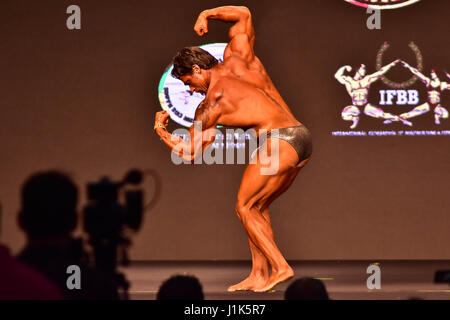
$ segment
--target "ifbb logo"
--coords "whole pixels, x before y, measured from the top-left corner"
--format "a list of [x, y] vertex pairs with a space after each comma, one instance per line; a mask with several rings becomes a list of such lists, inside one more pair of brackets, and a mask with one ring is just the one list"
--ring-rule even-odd
[[415, 3], [421, 1], [419, 0], [361, 0], [357, 1], [353, 0], [345, 0], [346, 2], [362, 7], [370, 9], [380, 10], [385, 9], [394, 9], [404, 7]]
[[[189, 127], [193, 125], [195, 112], [197, 107], [205, 97], [203, 95], [197, 92], [191, 92], [189, 86], [184, 85], [182, 81], [172, 77], [171, 72], [173, 68], [173, 64], [171, 64], [165, 71], [160, 81], [158, 89], [158, 96], [162, 109], [167, 111], [170, 115], [171, 119], [181, 125]], [[200, 46], [203, 49], [207, 51], [216, 58], [219, 62], [223, 62], [223, 54], [227, 43], [214, 43]]]
[[[347, 65], [340, 67], [335, 74], [336, 80], [344, 86], [352, 101], [352, 104], [347, 106], [342, 110], [341, 115], [342, 119], [352, 123], [349, 129], [355, 129], [359, 122], [361, 111], [367, 116], [380, 119], [386, 125], [396, 122], [400, 122], [404, 125], [413, 126], [413, 118], [423, 115], [430, 111], [434, 113], [434, 121], [436, 125], [440, 125], [442, 119], [448, 119], [449, 115], [448, 111], [441, 103], [441, 96], [443, 92], [450, 89], [450, 75], [445, 71], [445, 76], [440, 78], [435, 70], [431, 70], [428, 72], [423, 71], [423, 64], [421, 52], [412, 41], [409, 46], [416, 56], [416, 63], [414, 67], [402, 60], [398, 59], [384, 65], [382, 59], [383, 53], [389, 48], [389, 44], [385, 42], [380, 49], [377, 56], [376, 71], [372, 73], [368, 73], [365, 65], [361, 64], [357, 70], [353, 70], [351, 66]], [[385, 76], [388, 71], [396, 65], [400, 65], [411, 73], [411, 77], [409, 80], [399, 83], [392, 81]], [[383, 81], [391, 89], [379, 91], [379, 100], [378, 104], [369, 103], [369, 91], [372, 84], [379, 80]], [[419, 92], [413, 89], [409, 89], [418, 79], [425, 86], [427, 93], [427, 99], [420, 104]], [[409, 110], [400, 114], [385, 111], [383, 108], [394, 105], [401, 107], [397, 110], [402, 110], [405, 106]]]

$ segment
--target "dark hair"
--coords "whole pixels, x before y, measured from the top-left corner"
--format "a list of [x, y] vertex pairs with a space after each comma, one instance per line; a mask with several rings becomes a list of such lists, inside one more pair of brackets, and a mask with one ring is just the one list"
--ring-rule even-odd
[[173, 77], [178, 78], [187, 74], [192, 74], [192, 66], [196, 64], [201, 68], [206, 70], [211, 68], [218, 64], [218, 60], [208, 52], [198, 47], [186, 47], [179, 51], [173, 59], [173, 68], [171, 73]]
[[56, 171], [38, 172], [28, 178], [23, 185], [21, 197], [22, 205], [19, 215], [20, 226], [29, 236], [45, 236], [66, 235], [73, 231], [76, 226], [77, 218], [76, 208], [78, 199], [78, 191], [76, 186], [68, 176], [63, 173]]
[[175, 275], [163, 282], [158, 291], [157, 296], [157, 300], [204, 300], [203, 290], [200, 282], [195, 276]]
[[308, 277], [304, 277], [297, 280], [290, 284], [285, 293], [285, 300], [330, 300], [325, 286], [321, 280], [316, 279]]

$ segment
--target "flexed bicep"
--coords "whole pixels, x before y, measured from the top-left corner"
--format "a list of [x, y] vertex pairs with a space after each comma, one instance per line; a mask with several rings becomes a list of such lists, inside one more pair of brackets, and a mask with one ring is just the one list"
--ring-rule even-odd
[[338, 69], [334, 76], [337, 80], [340, 83], [345, 85], [349, 82], [349, 78], [351, 78], [345, 75], [344, 76], [344, 71], [350, 72], [353, 69], [349, 66], [342, 66], [342, 67]]
[[241, 13], [240, 21], [239, 19], [230, 29], [229, 32], [229, 42], [225, 50], [224, 55], [225, 59], [230, 56], [234, 54], [239, 56], [247, 62], [251, 62], [254, 58], [254, 52], [255, 34], [251, 14], [248, 8], [244, 7], [240, 7]]
[[208, 29], [208, 20], [218, 20], [228, 22], [234, 22], [228, 33], [229, 41], [224, 53], [224, 59], [225, 59], [232, 55], [236, 55], [250, 62], [254, 57], [254, 49], [255, 37], [250, 10], [244, 6], [224, 6], [203, 11], [198, 18], [194, 28], [199, 35], [203, 35]]
[[243, 34], [237, 34], [231, 39], [226, 48], [224, 52], [224, 60], [233, 55], [238, 56], [247, 62], [252, 62], [255, 56], [253, 47], [251, 43], [250, 39], [247, 34], [241, 33]]

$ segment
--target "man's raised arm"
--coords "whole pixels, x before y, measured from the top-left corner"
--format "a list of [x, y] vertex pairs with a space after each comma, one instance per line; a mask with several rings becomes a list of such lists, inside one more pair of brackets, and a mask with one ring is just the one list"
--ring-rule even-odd
[[349, 76], [345, 76], [344, 73], [345, 71], [349, 72], [353, 69], [351, 67], [346, 65], [347, 66], [342, 66], [342, 67], [338, 69], [334, 76], [338, 81], [340, 83], [345, 85], [347, 82], [347, 77]]
[[224, 54], [224, 59], [233, 54], [238, 55], [248, 61], [253, 60], [254, 56], [253, 50], [255, 39], [254, 30], [252, 22], [251, 14], [248, 8], [244, 6], [224, 6], [206, 10], [201, 12], [195, 24], [194, 29], [198, 35], [202, 36], [204, 34], [208, 32], [208, 20], [218, 20], [228, 22], [235, 22], [229, 31], [229, 43]]

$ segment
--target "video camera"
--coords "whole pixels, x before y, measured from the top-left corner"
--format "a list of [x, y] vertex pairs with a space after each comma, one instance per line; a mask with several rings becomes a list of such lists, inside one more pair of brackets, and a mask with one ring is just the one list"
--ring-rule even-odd
[[97, 182], [89, 183], [87, 190], [89, 203], [84, 209], [84, 228], [89, 236], [89, 242], [93, 248], [94, 259], [95, 267], [109, 275], [113, 278], [118, 289], [122, 294], [122, 298], [128, 298], [128, 291], [129, 284], [124, 275], [116, 271], [118, 262], [122, 265], [128, 265], [128, 261], [127, 247], [132, 243], [125, 232], [130, 229], [136, 231], [140, 229], [143, 213], [143, 192], [139, 190], [125, 191], [123, 192], [125, 200], [123, 205], [119, 201], [122, 189], [127, 186], [138, 186], [142, 181], [142, 172], [138, 170], [134, 169], [129, 171], [123, 180], [118, 182], [111, 181], [108, 177], [103, 177]]

